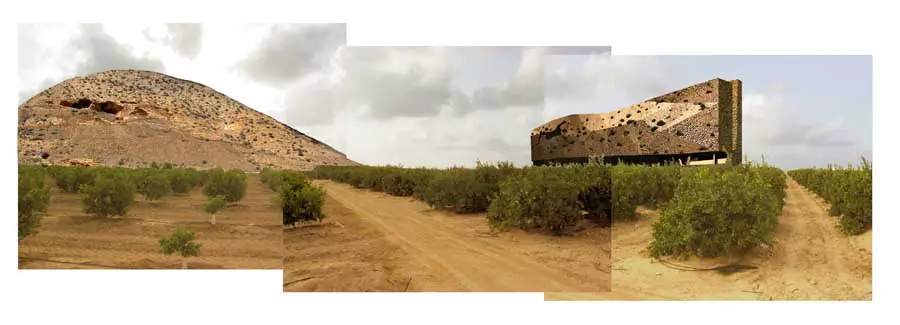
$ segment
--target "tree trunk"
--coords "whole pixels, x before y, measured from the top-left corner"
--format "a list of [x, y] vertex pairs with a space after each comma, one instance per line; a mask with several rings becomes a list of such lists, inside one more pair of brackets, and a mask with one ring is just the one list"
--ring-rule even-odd
[[182, 265], [182, 269], [187, 269], [188, 267], [188, 262], [186, 256], [184, 259], [183, 257]]
[[210, 221], [211, 224], [214, 225], [216, 224], [216, 218], [215, 214], [211, 214]]

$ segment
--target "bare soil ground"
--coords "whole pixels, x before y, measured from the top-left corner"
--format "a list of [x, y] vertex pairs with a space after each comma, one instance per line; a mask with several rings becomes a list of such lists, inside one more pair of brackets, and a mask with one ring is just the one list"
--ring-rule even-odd
[[[708, 271], [684, 271], [673, 269], [650, 259], [644, 251], [651, 240], [651, 224], [658, 216], [658, 212], [639, 209], [640, 220], [634, 223], [618, 224], [613, 227], [613, 245], [612, 292], [600, 294], [562, 293], [545, 293], [545, 300], [872, 300], [872, 255], [871, 232], [856, 237], [847, 237], [840, 234], [836, 226], [837, 218], [829, 216], [827, 203], [788, 178], [787, 198], [776, 235], [777, 243], [773, 248], [761, 248], [744, 257], [740, 263], [759, 267], [729, 275]], [[706, 268], [730, 263], [728, 258], [718, 259], [698, 259], [677, 263], [698, 268]]]
[[284, 291], [424, 291], [539, 292], [550, 291], [589, 292], [608, 291], [610, 287], [609, 228], [587, 226], [571, 236], [556, 236], [518, 231], [491, 233], [482, 215], [461, 215], [431, 210], [425, 203], [406, 197], [395, 197], [372, 191], [354, 189], [348, 185], [325, 181], [315, 181], [326, 189], [325, 221], [285, 230]]
[[181, 257], [162, 255], [158, 242], [160, 237], [170, 235], [179, 226], [197, 233], [197, 242], [202, 244], [201, 256], [189, 258], [188, 269], [280, 269], [282, 265], [282, 250], [280, 209], [274, 202], [275, 194], [261, 184], [258, 175], [248, 175], [248, 187], [245, 198], [217, 214], [216, 225], [209, 224], [207, 214], [200, 209], [206, 199], [200, 188], [196, 188], [187, 195], [165, 197], [157, 201], [149, 202], [139, 197], [136, 204], [129, 208], [127, 217], [116, 219], [100, 218], [81, 212], [81, 195], [64, 193], [54, 187], [47, 216], [43, 218], [38, 234], [19, 242], [19, 269], [71, 269], [92, 268], [153, 269], [181, 269]]

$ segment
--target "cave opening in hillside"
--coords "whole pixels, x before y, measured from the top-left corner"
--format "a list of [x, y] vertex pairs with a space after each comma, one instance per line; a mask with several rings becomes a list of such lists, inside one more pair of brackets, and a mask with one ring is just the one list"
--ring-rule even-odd
[[124, 107], [114, 102], [110, 101], [106, 101], [106, 102], [99, 103], [98, 108], [99, 111], [111, 114], [116, 114], [120, 112]]
[[72, 102], [73, 101], [64, 100], [60, 102], [60, 105], [78, 109], [89, 108], [92, 104], [94, 102], [89, 99], [83, 98], [81, 98], [76, 101]]
[[[131, 113], [131, 115], [145, 117], [149, 115], [147, 111], [143, 109], [139, 108], [135, 108]], [[243, 136], [243, 133], [242, 134]]]

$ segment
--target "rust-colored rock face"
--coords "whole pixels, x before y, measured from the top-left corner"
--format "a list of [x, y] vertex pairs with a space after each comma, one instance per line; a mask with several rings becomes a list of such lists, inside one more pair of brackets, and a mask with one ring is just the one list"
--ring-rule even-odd
[[607, 113], [593, 114], [573, 114], [550, 121], [534, 129], [531, 134], [532, 161], [536, 165], [557, 162], [570, 162], [585, 161], [591, 157], [603, 157], [609, 161], [617, 158], [638, 161], [644, 158], [655, 160], [671, 158], [712, 159], [727, 158], [729, 163], [739, 163], [742, 155], [741, 138], [741, 80], [728, 81], [720, 79], [714, 79], [644, 101], [638, 104]]
[[19, 108], [19, 136], [18, 147], [20, 163], [43, 163], [59, 165], [100, 165], [133, 167], [146, 166], [154, 162], [202, 168], [218, 167], [251, 170], [263, 167], [306, 170], [318, 165], [357, 165], [342, 153], [319, 141], [204, 85], [154, 72], [131, 70], [112, 70], [86, 76], [68, 79], [34, 96]]

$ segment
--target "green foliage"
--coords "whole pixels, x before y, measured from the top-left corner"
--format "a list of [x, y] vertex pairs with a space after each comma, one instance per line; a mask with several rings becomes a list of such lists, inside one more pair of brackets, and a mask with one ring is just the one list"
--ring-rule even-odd
[[679, 180], [686, 169], [675, 165], [655, 166], [625, 165], [618, 165], [612, 168], [612, 192], [613, 220], [620, 221], [633, 220], [637, 217], [635, 213], [638, 205], [642, 205], [651, 208], [658, 208], [672, 199]]
[[842, 233], [849, 235], [858, 235], [872, 228], [872, 166], [863, 156], [861, 165], [856, 167], [838, 168], [833, 167], [826, 169], [800, 169], [787, 172], [791, 177], [800, 184], [822, 198], [831, 205], [831, 214], [840, 217], [838, 225]]
[[132, 180], [126, 172], [107, 171], [99, 173], [95, 180], [93, 185], [81, 185], [81, 191], [84, 195], [82, 203], [84, 212], [94, 214], [98, 216], [104, 217], [116, 215], [121, 216], [125, 215], [129, 206], [133, 204], [136, 190]]
[[419, 193], [415, 196], [420, 197], [433, 208], [454, 211], [458, 213], [471, 213], [487, 211], [493, 197], [498, 193], [501, 182], [521, 171], [508, 163], [501, 163], [496, 165], [484, 164], [479, 163], [477, 167], [473, 169], [457, 167], [435, 171], [427, 183], [417, 188]]
[[53, 178], [57, 187], [62, 190], [69, 193], [77, 193], [82, 185], [89, 185], [93, 183], [95, 176], [95, 169], [80, 166], [70, 167], [57, 167], [59, 166], [50, 168], [51, 175]]
[[579, 190], [578, 199], [581, 206], [588, 216], [605, 219], [607, 222], [612, 220], [612, 169], [599, 163], [590, 163], [585, 165], [570, 165], [563, 168], [564, 175], [570, 183], [577, 185]]
[[215, 214], [225, 208], [228, 204], [224, 195], [218, 195], [207, 199], [209, 200], [203, 205], [203, 211], [210, 214]]
[[144, 195], [147, 200], [156, 200], [172, 193], [171, 183], [167, 175], [162, 172], [151, 172], [151, 174], [146, 177], [140, 189], [140, 193]]
[[428, 183], [422, 185], [419, 189], [418, 197], [419, 196], [434, 209], [454, 210], [458, 212], [464, 212], [468, 211], [477, 212], [480, 206], [488, 206], [487, 201], [491, 198], [490, 185], [478, 182], [475, 173], [469, 169], [457, 167], [434, 172]]
[[346, 167], [342, 166], [318, 166], [310, 174], [311, 178], [326, 179], [349, 184], [357, 188], [368, 188], [383, 191], [388, 194], [398, 196], [415, 196], [420, 199], [421, 192], [436, 170], [423, 168], [408, 169], [396, 166], [375, 167], [363, 166]]
[[635, 213], [637, 206], [647, 201], [647, 197], [646, 190], [650, 185], [651, 180], [647, 177], [648, 173], [645, 173], [643, 168], [638, 166], [618, 165], [613, 168], [612, 185], [612, 217], [614, 221], [633, 220], [637, 217]]
[[166, 255], [177, 254], [183, 257], [188, 257], [199, 256], [202, 245], [198, 243], [194, 242], [196, 236], [194, 232], [180, 228], [175, 230], [171, 236], [167, 237], [162, 237], [158, 240], [161, 248], [161, 252]]
[[650, 254], [655, 257], [671, 255], [682, 257], [693, 255], [704, 257], [722, 256], [732, 252], [741, 252], [762, 244], [771, 244], [783, 204], [784, 190], [783, 181], [777, 181], [773, 170], [738, 166], [724, 166], [712, 168], [686, 168], [675, 190], [673, 199], [663, 206], [660, 219], [653, 223], [652, 241], [650, 245]]
[[203, 189], [203, 193], [208, 197], [212, 197], [220, 195], [225, 196], [227, 202], [236, 202], [242, 199], [246, 192], [247, 185], [245, 173], [239, 170], [231, 170], [227, 171], [217, 168], [208, 171], [208, 179]]
[[462, 168], [438, 169], [416, 168], [411, 169], [394, 166], [375, 167], [367, 166], [342, 167], [336, 166], [319, 166], [311, 174], [313, 178], [326, 179], [346, 183], [357, 188], [370, 189], [397, 196], [412, 196], [422, 200], [437, 208], [460, 212], [484, 212], [490, 203], [490, 199], [498, 190], [500, 181], [518, 170], [510, 164], [503, 163], [492, 165], [479, 163], [478, 167], [472, 169]]
[[199, 171], [191, 168], [187, 170], [191, 180], [192, 187], [200, 187], [205, 186], [209, 179], [209, 173], [206, 171]]
[[260, 178], [263, 183], [267, 185], [270, 189], [274, 191], [278, 191], [281, 186], [282, 176], [281, 172], [274, 169], [268, 168], [263, 168], [260, 173]]
[[503, 228], [516, 227], [524, 229], [537, 228], [544, 228], [556, 233], [562, 233], [568, 225], [572, 224], [581, 217], [581, 207], [578, 198], [578, 186], [570, 183], [553, 169], [545, 167], [526, 168], [526, 172], [510, 177], [500, 184], [499, 192], [488, 208], [487, 215], [488, 224], [495, 228]]
[[194, 183], [191, 176], [190, 172], [186, 169], [176, 168], [168, 171], [168, 178], [172, 192], [178, 194], [187, 194], [194, 187]]
[[386, 168], [378, 167], [362, 167], [354, 170], [354, 176], [350, 178], [349, 184], [356, 188], [373, 189], [371, 190], [381, 191], [383, 179], [390, 171], [390, 167]]
[[608, 220], [610, 204], [610, 171], [608, 167], [595, 164], [571, 165], [560, 167], [529, 167], [513, 174], [500, 183], [498, 193], [492, 200], [487, 212], [487, 219], [490, 226], [501, 229], [515, 227], [524, 229], [539, 228], [546, 229], [556, 234], [563, 234], [566, 228], [576, 224], [586, 216], [602, 217]]
[[349, 184], [355, 187], [376, 190], [395, 196], [412, 196], [425, 202], [434, 208], [464, 213], [488, 212], [491, 224], [496, 228], [518, 227], [525, 228], [545, 228], [554, 232], [562, 232], [569, 226], [587, 216], [609, 218], [611, 189], [609, 168], [598, 164], [560, 167], [516, 168], [510, 163], [487, 164], [478, 162], [475, 168], [452, 167], [447, 169], [360, 166], [347, 167], [339, 166], [318, 166], [310, 174], [312, 178], [328, 179]]
[[146, 192], [146, 187], [148, 184], [148, 180], [150, 176], [156, 173], [157, 169], [147, 168], [138, 168], [131, 171], [130, 177], [134, 185], [137, 192], [138, 193], [142, 194]]
[[298, 173], [284, 172], [279, 193], [279, 200], [282, 207], [284, 225], [291, 225], [301, 221], [320, 221], [324, 219], [325, 215], [322, 210], [324, 205], [324, 197], [325, 193], [323, 189], [310, 183], [306, 177]]
[[388, 167], [388, 172], [382, 178], [382, 186], [385, 193], [395, 196], [412, 196], [416, 191], [418, 185], [425, 183], [428, 176], [429, 170], [424, 168], [408, 169], [397, 167]]
[[18, 238], [21, 240], [32, 235], [37, 234], [40, 223], [40, 213], [46, 212], [49, 205], [50, 195], [50, 191], [45, 182], [45, 172], [41, 167], [29, 166], [19, 166], [18, 177]]

